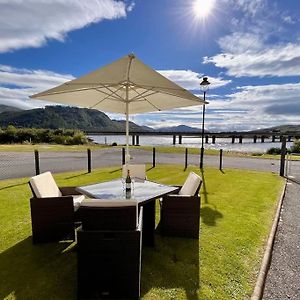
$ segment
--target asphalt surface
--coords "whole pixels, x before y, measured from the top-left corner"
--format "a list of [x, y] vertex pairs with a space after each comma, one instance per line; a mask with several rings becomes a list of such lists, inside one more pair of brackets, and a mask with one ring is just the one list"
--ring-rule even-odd
[[[85, 152], [40, 152], [40, 172], [49, 171], [56, 173], [70, 171], [87, 170], [87, 153]], [[34, 152], [0, 152], [0, 179], [27, 177], [35, 175], [35, 171]], [[279, 173], [279, 161], [277, 160], [252, 158], [230, 157], [223, 156], [223, 169], [230, 168], [246, 169]], [[106, 167], [111, 166], [121, 166], [122, 161], [120, 148], [110, 148], [92, 151], [92, 168]], [[182, 164], [184, 167], [185, 158], [184, 154], [162, 153], [156, 152], [156, 164]], [[131, 150], [132, 163], [152, 163], [152, 152], [138, 149]], [[208, 166], [219, 167], [219, 156], [204, 156], [204, 166]], [[199, 155], [188, 155], [188, 164], [199, 166]], [[293, 164], [293, 169], [298, 170], [300, 175], [300, 161]]]
[[266, 280], [263, 300], [283, 300], [285, 299], [300, 300], [300, 183], [292, 181], [288, 181], [286, 192], [283, 202], [280, 218], [275, 238], [275, 240], [270, 267]]

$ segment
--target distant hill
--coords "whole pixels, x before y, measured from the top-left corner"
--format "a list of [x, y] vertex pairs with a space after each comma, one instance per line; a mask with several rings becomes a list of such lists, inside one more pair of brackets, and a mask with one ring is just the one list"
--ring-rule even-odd
[[22, 110], [16, 107], [9, 106], [0, 104], [0, 113], [5, 112], [13, 112], [20, 111]]
[[165, 127], [157, 128], [156, 131], [165, 132], [200, 132], [201, 130], [202, 129], [187, 126], [185, 125], [179, 125], [177, 126], [169, 127]]
[[[59, 106], [46, 106], [45, 108], [41, 108], [28, 110], [6, 111], [0, 113], [0, 127], [6, 127], [10, 125], [17, 127], [27, 127], [57, 129], [57, 128], [74, 129], [78, 129], [86, 131], [108, 131], [125, 132], [125, 121], [112, 120], [105, 114], [97, 110], [83, 108]], [[139, 126], [132, 122], [130, 122], [130, 132], [139, 131], [145, 131], [144, 127]]]
[[300, 125], [282, 125], [278, 126], [266, 128], [250, 131], [248, 132], [262, 132], [267, 131], [279, 133], [284, 134], [288, 134], [290, 132], [299, 132], [300, 134]]

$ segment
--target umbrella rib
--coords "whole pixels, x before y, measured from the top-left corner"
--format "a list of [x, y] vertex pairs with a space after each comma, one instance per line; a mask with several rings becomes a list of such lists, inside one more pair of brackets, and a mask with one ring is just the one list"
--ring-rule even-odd
[[107, 95], [115, 97], [115, 99], [120, 99], [118, 100], [124, 101], [124, 99], [116, 93], [123, 87], [121, 87], [115, 91], [115, 92], [111, 90], [106, 87], [112, 94], [110, 94], [104, 91], [100, 90], [97, 88], [95, 88], [96, 91], [104, 94]]

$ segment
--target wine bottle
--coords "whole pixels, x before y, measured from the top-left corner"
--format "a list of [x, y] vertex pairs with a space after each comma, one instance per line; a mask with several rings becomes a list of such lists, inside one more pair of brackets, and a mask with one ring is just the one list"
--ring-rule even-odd
[[126, 199], [132, 198], [131, 197], [131, 181], [130, 172], [128, 169], [127, 174], [127, 176], [125, 181], [126, 185], [126, 190], [125, 188], [126, 194]]

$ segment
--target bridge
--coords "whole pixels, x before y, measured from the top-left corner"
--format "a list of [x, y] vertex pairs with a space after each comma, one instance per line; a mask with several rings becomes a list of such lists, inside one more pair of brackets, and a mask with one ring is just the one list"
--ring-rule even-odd
[[[264, 143], [266, 139], [271, 139], [271, 142], [282, 141], [282, 137], [286, 137], [289, 142], [300, 138], [300, 131], [290, 132], [283, 134], [279, 132], [268, 131], [264, 131], [240, 132], [235, 131], [231, 132], [204, 132], [204, 139], [205, 143], [209, 143], [210, 139], [212, 144], [215, 144], [217, 138], [227, 138], [231, 139], [231, 143], [236, 143], [234, 142], [242, 143], [244, 138], [253, 138], [253, 143], [257, 143], [257, 141]], [[173, 145], [175, 145], [178, 139], [178, 144], [182, 144], [183, 137], [190, 137], [201, 138], [201, 131], [198, 132], [179, 132], [145, 131], [133, 131], [129, 133], [132, 138], [132, 145], [139, 145], [139, 136], [173, 136]], [[86, 131], [85, 133], [88, 135], [125, 135], [125, 132], [107, 131]]]

